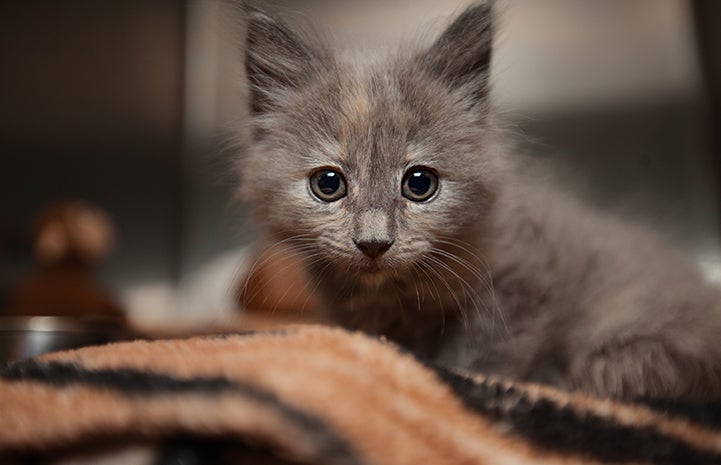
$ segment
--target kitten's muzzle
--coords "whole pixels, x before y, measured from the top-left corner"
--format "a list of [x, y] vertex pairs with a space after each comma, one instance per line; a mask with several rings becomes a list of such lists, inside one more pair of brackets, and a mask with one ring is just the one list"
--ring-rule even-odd
[[371, 259], [375, 259], [379, 257], [385, 253], [391, 247], [394, 242], [393, 240], [389, 241], [360, 241], [352, 240], [358, 248], [360, 250], [367, 256]]

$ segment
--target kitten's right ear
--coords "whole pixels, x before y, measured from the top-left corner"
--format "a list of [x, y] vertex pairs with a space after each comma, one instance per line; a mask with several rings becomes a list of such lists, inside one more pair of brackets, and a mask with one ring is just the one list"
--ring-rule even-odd
[[273, 110], [280, 102], [285, 91], [299, 88], [307, 82], [322, 65], [330, 59], [325, 51], [318, 47], [312, 45], [310, 40], [293, 31], [280, 21], [248, 5], [247, 10], [247, 31], [245, 47], [245, 68], [250, 87], [251, 108], [254, 113], [261, 113]]
[[443, 33], [429, 49], [419, 56], [420, 63], [423, 69], [435, 78], [443, 82], [452, 89], [463, 89], [475, 102], [482, 99], [488, 94], [488, 82], [489, 78], [493, 36], [493, 0], [485, 0], [485, 2], [474, 5], [465, 10]]

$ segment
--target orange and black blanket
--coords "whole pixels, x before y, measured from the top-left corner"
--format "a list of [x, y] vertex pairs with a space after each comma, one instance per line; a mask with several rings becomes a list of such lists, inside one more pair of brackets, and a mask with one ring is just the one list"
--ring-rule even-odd
[[586, 463], [721, 464], [721, 403], [646, 402], [622, 403], [506, 380], [452, 372], [424, 362], [386, 342], [365, 335], [319, 326], [299, 326], [270, 332], [148, 342], [136, 341], [56, 353], [4, 365], [0, 372], [0, 464], [71, 464], [226, 465], [262, 463], [275, 464], [551, 464]]

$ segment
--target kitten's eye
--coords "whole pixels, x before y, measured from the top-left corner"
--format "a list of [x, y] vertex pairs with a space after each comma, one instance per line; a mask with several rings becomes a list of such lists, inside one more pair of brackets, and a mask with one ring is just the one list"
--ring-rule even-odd
[[438, 178], [436, 174], [428, 168], [416, 167], [409, 170], [404, 177], [402, 185], [402, 193], [404, 197], [416, 202], [421, 202], [427, 200], [432, 197], [437, 190], [438, 186]]
[[323, 169], [312, 174], [310, 178], [310, 186], [313, 193], [322, 201], [331, 202], [337, 201], [346, 195], [346, 183], [341, 173], [330, 169]]

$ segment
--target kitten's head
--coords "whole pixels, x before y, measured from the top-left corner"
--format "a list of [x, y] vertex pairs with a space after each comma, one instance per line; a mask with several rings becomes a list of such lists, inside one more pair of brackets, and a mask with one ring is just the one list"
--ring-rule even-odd
[[246, 68], [251, 90], [253, 142], [241, 160], [242, 194], [254, 208], [258, 220], [274, 238], [299, 244], [320, 262], [334, 264], [363, 276], [383, 276], [419, 261], [440, 240], [454, 239], [482, 227], [493, 202], [499, 161], [495, 152], [488, 101], [488, 81], [492, 39], [491, 12], [488, 5], [477, 5], [463, 12], [430, 48], [410, 53], [398, 53], [384, 60], [357, 59], [345, 60], [307, 36], [291, 29], [264, 13], [249, 9], [246, 54]]

